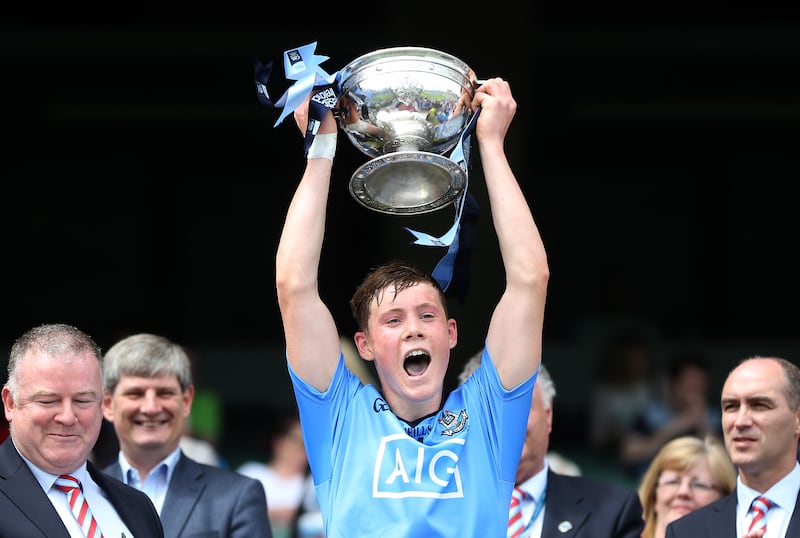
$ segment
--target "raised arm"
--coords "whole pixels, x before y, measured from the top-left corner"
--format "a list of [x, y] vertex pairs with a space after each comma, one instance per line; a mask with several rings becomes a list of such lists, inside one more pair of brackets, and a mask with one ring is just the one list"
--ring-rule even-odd
[[[332, 167], [332, 154], [329, 158], [308, 158], [305, 170], [288, 209], [276, 256], [276, 280], [278, 301], [282, 319], [288, 359], [295, 372], [305, 381], [320, 391], [327, 389], [336, 366], [340, 349], [338, 329], [328, 308], [322, 301], [318, 291], [318, 271], [323, 240]], [[337, 126], [332, 113], [328, 112], [319, 129], [315, 141], [316, 147], [325, 139], [319, 135], [335, 136]], [[307, 104], [295, 110], [295, 120], [304, 134], [307, 121]]]
[[482, 107], [476, 127], [476, 134], [494, 225], [505, 270], [506, 287], [490, 321], [486, 344], [505, 388], [510, 389], [529, 377], [538, 366], [541, 355], [544, 312], [549, 271], [545, 250], [529, 206], [511, 169], [504, 151], [504, 139], [516, 111], [516, 103], [507, 82], [499, 78], [489, 80], [477, 90], [472, 105]]

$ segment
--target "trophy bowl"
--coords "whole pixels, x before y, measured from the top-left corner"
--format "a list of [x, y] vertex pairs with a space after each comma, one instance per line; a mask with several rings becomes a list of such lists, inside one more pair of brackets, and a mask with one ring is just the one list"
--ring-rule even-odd
[[377, 50], [359, 57], [345, 66], [339, 73], [339, 102], [335, 112], [339, 125], [353, 145], [372, 159], [353, 172], [349, 187], [354, 198], [369, 209], [390, 214], [418, 214], [434, 211], [454, 201], [466, 188], [466, 172], [459, 164], [443, 155], [455, 148], [473, 113], [470, 106], [478, 82], [472, 69], [456, 57], [440, 51], [421, 47], [398, 47]]

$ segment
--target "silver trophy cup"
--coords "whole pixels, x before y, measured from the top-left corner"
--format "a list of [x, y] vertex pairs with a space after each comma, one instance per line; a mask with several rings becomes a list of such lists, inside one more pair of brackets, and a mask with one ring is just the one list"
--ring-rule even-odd
[[378, 50], [364, 55], [351, 62], [340, 71], [340, 99], [336, 112], [339, 125], [354, 146], [372, 159], [357, 169], [350, 179], [350, 191], [354, 198], [369, 209], [390, 214], [419, 214], [434, 211], [456, 200], [466, 187], [466, 172], [460, 165], [444, 155], [454, 149], [473, 114], [469, 106], [478, 83], [474, 71], [459, 59], [440, 51], [417, 47], [397, 47]]

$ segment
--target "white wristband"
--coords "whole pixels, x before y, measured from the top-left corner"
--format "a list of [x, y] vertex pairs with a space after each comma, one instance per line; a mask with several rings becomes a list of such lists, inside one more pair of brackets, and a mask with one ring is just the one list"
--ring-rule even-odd
[[309, 148], [306, 157], [307, 159], [322, 158], [333, 160], [336, 151], [337, 137], [337, 132], [322, 134], [317, 134]]

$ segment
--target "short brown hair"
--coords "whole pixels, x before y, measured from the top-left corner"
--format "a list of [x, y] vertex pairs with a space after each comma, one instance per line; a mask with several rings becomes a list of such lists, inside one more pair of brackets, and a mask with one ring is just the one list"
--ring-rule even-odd
[[447, 305], [443, 290], [436, 279], [429, 273], [410, 263], [397, 260], [392, 260], [372, 269], [355, 291], [350, 302], [352, 313], [360, 331], [366, 331], [370, 310], [373, 299], [380, 304], [385, 289], [390, 286], [394, 286], [395, 297], [400, 291], [421, 283], [429, 283], [437, 290], [446, 314], [447, 314]]

